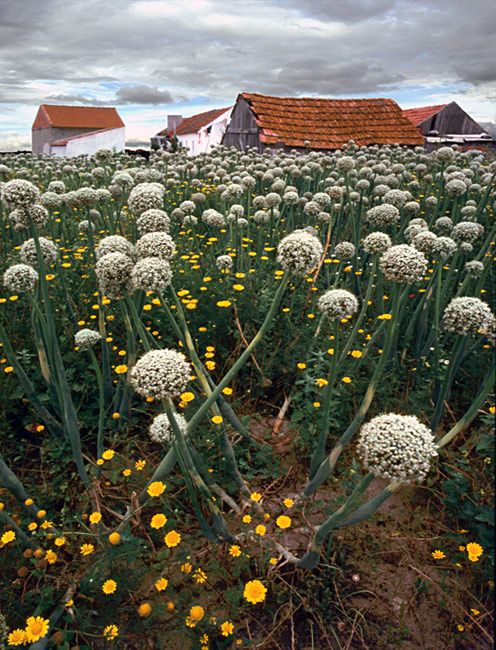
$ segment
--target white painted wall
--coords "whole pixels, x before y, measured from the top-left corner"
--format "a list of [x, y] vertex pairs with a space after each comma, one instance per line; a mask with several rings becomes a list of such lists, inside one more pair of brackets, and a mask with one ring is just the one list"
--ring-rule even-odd
[[50, 153], [59, 157], [72, 157], [85, 154], [90, 155], [95, 153], [98, 149], [103, 148], [115, 149], [117, 151], [122, 151], [125, 147], [125, 127], [115, 129], [107, 130], [100, 133], [95, 133], [74, 138], [68, 140], [66, 145], [60, 146], [50, 145]]
[[[204, 127], [196, 134], [192, 134], [178, 135], [178, 140], [181, 145], [189, 148], [188, 155], [192, 156], [205, 152], [209, 152], [212, 147], [219, 144], [230, 119], [232, 109], [229, 109], [214, 120], [208, 125]], [[210, 134], [206, 134], [209, 126], [212, 126]]]

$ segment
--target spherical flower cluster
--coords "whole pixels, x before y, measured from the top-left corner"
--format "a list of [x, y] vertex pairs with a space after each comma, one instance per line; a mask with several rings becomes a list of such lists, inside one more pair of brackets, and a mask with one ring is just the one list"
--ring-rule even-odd
[[39, 204], [30, 205], [29, 209], [21, 207], [19, 207], [9, 214], [9, 219], [14, 222], [14, 229], [19, 231], [29, 227], [30, 223], [30, 215], [34, 225], [38, 229], [42, 228], [45, 224], [49, 216], [46, 208]]
[[164, 187], [156, 183], [141, 183], [132, 189], [128, 199], [128, 204], [133, 213], [140, 215], [151, 209], [160, 209], [163, 205], [163, 195], [165, 190]]
[[269, 210], [256, 210], [253, 216], [253, 220], [258, 224], [261, 224], [266, 223], [270, 221], [271, 214]]
[[56, 210], [61, 207], [63, 201], [60, 195], [52, 191], [48, 191], [40, 196], [40, 204], [46, 208], [50, 210]]
[[170, 284], [172, 277], [172, 271], [168, 262], [164, 259], [157, 257], [145, 257], [138, 261], [134, 267], [131, 274], [131, 282], [135, 287], [144, 291], [160, 291], [164, 289]]
[[77, 192], [78, 202], [81, 207], [89, 207], [93, 205], [97, 202], [97, 194], [95, 189], [88, 187], [81, 187]]
[[480, 224], [476, 222], [462, 221], [455, 225], [452, 232], [453, 238], [459, 241], [467, 242], [472, 243], [476, 241], [484, 232], [484, 227]]
[[312, 200], [309, 200], [304, 206], [304, 212], [310, 216], [315, 216], [319, 214], [320, 211], [321, 213], [322, 208], [320, 204], [316, 201]]
[[396, 189], [391, 189], [383, 196], [383, 200], [384, 204], [389, 204], [394, 206], [398, 208], [402, 208], [406, 203], [409, 197], [408, 193], [402, 190]]
[[446, 185], [446, 191], [452, 196], [460, 196], [467, 191], [467, 187], [464, 181], [457, 179], [451, 179]]
[[94, 232], [96, 228], [94, 224], [94, 223], [87, 221], [89, 220], [84, 220], [79, 223], [78, 228], [78, 232], [81, 234], [87, 234], [91, 228], [92, 232]]
[[95, 266], [95, 270], [100, 290], [105, 295], [110, 298], [117, 298], [122, 295], [123, 289], [130, 290], [132, 286], [131, 278], [131, 274], [133, 267], [133, 263], [129, 256], [119, 252], [115, 252], [104, 255], [100, 258]]
[[102, 257], [111, 253], [120, 253], [131, 258], [133, 257], [134, 249], [133, 244], [123, 237], [118, 235], [111, 235], [103, 238], [99, 243], [95, 250], [97, 260], [101, 259]]
[[217, 211], [213, 209], [208, 209], [203, 212], [202, 216], [202, 220], [209, 226], [214, 227], [221, 228], [225, 226], [225, 220], [223, 215]]
[[347, 318], [358, 311], [359, 304], [356, 296], [347, 290], [335, 289], [331, 289], [321, 296], [317, 304], [318, 309], [330, 320], [342, 319]]
[[187, 384], [191, 377], [191, 367], [182, 354], [170, 349], [150, 351], [140, 358], [132, 369], [130, 375], [130, 381], [135, 391], [142, 397], [158, 399], [178, 397], [185, 391]]
[[434, 228], [442, 234], [446, 234], [446, 235], [450, 233], [453, 227], [453, 223], [450, 217], [445, 216], [437, 218], [434, 224]]
[[439, 255], [441, 259], [445, 260], [452, 256], [456, 250], [456, 242], [449, 237], [445, 236], [439, 236], [434, 243], [433, 252]]
[[75, 341], [75, 345], [81, 350], [88, 350], [95, 345], [100, 341], [102, 337], [97, 331], [85, 328], [81, 330], [76, 333], [74, 337]]
[[[153, 441], [161, 443], [171, 443], [174, 439], [174, 434], [166, 413], [162, 413], [155, 417], [149, 428], [149, 436]], [[175, 414], [175, 418], [179, 428], [184, 435], [186, 435], [187, 427], [187, 422], [183, 416], [179, 414]]]
[[170, 235], [164, 232], [149, 232], [141, 237], [137, 242], [135, 246], [135, 253], [138, 259], [149, 257], [158, 257], [165, 260], [170, 260], [173, 256], [175, 252], [175, 245], [174, 241]]
[[228, 255], [221, 255], [216, 258], [216, 265], [219, 270], [225, 270], [230, 269], [233, 265], [233, 259]]
[[455, 151], [450, 147], [442, 147], [433, 152], [437, 160], [442, 163], [448, 163], [453, 161], [455, 157]]
[[380, 259], [379, 266], [388, 279], [398, 283], [411, 283], [421, 281], [426, 274], [428, 263], [423, 253], [408, 245], [403, 244], [393, 246], [383, 253]]
[[366, 236], [363, 242], [363, 247], [366, 252], [372, 254], [378, 254], [382, 253], [391, 247], [392, 243], [390, 237], [386, 233], [380, 232], [373, 232]]
[[267, 207], [271, 208], [278, 207], [282, 200], [281, 196], [275, 192], [271, 192], [271, 193], [266, 194], [265, 199]]
[[21, 293], [27, 291], [31, 291], [34, 287], [39, 278], [37, 271], [33, 267], [26, 264], [15, 264], [6, 270], [3, 276], [3, 284], [8, 290], [14, 293]]
[[345, 173], [350, 172], [355, 167], [355, 163], [354, 159], [349, 156], [341, 156], [336, 163], [336, 167], [340, 173]]
[[4, 184], [2, 190], [2, 199], [9, 205], [15, 207], [28, 207], [39, 201], [40, 193], [37, 187], [29, 181], [22, 179], [13, 179]]
[[355, 255], [356, 250], [354, 244], [350, 242], [343, 241], [337, 244], [334, 249], [333, 253], [333, 257], [342, 261], [348, 261], [352, 259]]
[[289, 190], [282, 195], [282, 200], [288, 205], [295, 205], [297, 204], [300, 197], [298, 196], [298, 192], [297, 192], [293, 190]]
[[[36, 249], [35, 240], [32, 238], [23, 243], [20, 250], [20, 255], [21, 259], [24, 263], [34, 267], [38, 266], [38, 261]], [[39, 237], [39, 243], [42, 255], [45, 265], [49, 266], [56, 261], [58, 254], [58, 249], [52, 241], [43, 237]]]
[[423, 480], [429, 471], [431, 462], [437, 455], [437, 449], [433, 432], [423, 424], [414, 416], [410, 416], [388, 413], [374, 418], [369, 422], [361, 427], [357, 449], [365, 468], [379, 477], [406, 483]]
[[317, 238], [302, 230], [297, 230], [283, 238], [279, 243], [277, 260], [285, 271], [297, 275], [302, 276], [314, 269], [317, 265], [323, 253], [323, 248], [321, 243]]
[[425, 253], [431, 253], [435, 250], [438, 237], [433, 233], [427, 230], [421, 230], [418, 234], [414, 236], [412, 240], [412, 244], [416, 249]]
[[465, 264], [465, 269], [468, 274], [473, 277], [477, 278], [481, 277], [482, 273], [483, 273], [484, 267], [482, 263], [476, 260], [472, 260]]
[[190, 200], [186, 200], [181, 203], [179, 207], [185, 215], [186, 214], [193, 214], [195, 211], [195, 202]]
[[495, 317], [488, 304], [480, 299], [473, 297], [460, 297], [452, 299], [446, 308], [443, 314], [443, 319], [444, 328], [449, 331], [464, 336], [470, 334], [476, 334], [481, 331], [486, 332], [492, 335], [495, 325]]
[[386, 204], [379, 205], [372, 208], [367, 211], [365, 217], [365, 221], [376, 227], [387, 226], [398, 222], [400, 217], [398, 208], [390, 203], [384, 203]]

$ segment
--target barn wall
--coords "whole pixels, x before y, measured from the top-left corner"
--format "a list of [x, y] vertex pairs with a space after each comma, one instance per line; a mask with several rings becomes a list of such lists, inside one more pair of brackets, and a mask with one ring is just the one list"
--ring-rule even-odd
[[251, 147], [256, 147], [260, 151], [262, 149], [259, 138], [260, 129], [256, 123], [254, 116], [246, 100], [239, 96], [231, 115], [231, 120], [222, 139], [222, 144], [226, 146], [234, 146], [243, 151]]
[[446, 107], [427, 119], [420, 123], [419, 127], [424, 135], [430, 131], [435, 130], [442, 134], [465, 134], [469, 135], [483, 133], [484, 131], [465, 111], [454, 102], [450, 102]]
[[103, 148], [115, 149], [117, 151], [122, 151], [125, 147], [125, 127], [108, 130], [72, 140], [69, 140], [65, 146], [52, 146], [50, 153], [59, 156], [73, 157], [85, 154], [88, 155], [94, 154], [98, 149]]
[[51, 142], [65, 138], [81, 135], [95, 129], [79, 128], [70, 128], [51, 127], [47, 128], [32, 130], [32, 154], [48, 153], [49, 151], [48, 146], [43, 145], [49, 145]]

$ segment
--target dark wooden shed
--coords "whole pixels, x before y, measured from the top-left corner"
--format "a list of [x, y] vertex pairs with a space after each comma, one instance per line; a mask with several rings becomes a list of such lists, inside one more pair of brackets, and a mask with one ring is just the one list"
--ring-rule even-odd
[[307, 149], [322, 150], [337, 150], [353, 139], [358, 146], [376, 144], [399, 144], [413, 146], [424, 144], [422, 136], [409, 120], [403, 116], [400, 108], [394, 100], [385, 98], [367, 99], [338, 99], [274, 97], [253, 93], [242, 93], [238, 97], [222, 142], [226, 146], [235, 146], [242, 150], [253, 146], [260, 150], [266, 147], [288, 151], [292, 149], [303, 151]]
[[454, 101], [447, 104], [429, 106], [403, 110], [403, 115], [409, 119], [420, 131], [424, 135], [426, 148], [429, 152], [438, 146], [457, 143], [462, 148], [484, 148], [494, 146], [494, 142], [491, 137], [475, 120]]

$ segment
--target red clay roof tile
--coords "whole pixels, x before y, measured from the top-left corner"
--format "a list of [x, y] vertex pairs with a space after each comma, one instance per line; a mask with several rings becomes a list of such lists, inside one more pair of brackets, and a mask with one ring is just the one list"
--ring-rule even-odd
[[63, 106], [42, 104], [39, 108], [37, 115], [33, 124], [32, 129], [52, 127], [67, 128], [83, 128], [94, 129], [119, 128], [125, 126], [115, 108], [79, 106]]
[[421, 107], [410, 109], [406, 109], [402, 111], [403, 115], [409, 119], [414, 125], [418, 126], [422, 122], [441, 110], [447, 106], [447, 103], [442, 105], [437, 105], [431, 106]]
[[419, 132], [403, 114], [394, 100], [385, 98], [371, 99], [341, 99], [295, 98], [266, 96], [255, 93], [242, 93], [242, 97], [248, 102], [255, 116], [256, 123], [261, 127], [260, 141], [269, 144], [280, 142], [289, 147], [303, 147], [306, 140], [310, 141], [310, 148], [327, 149], [339, 149], [351, 139], [359, 146], [373, 144], [390, 144], [423, 145], [423, 138]]
[[[196, 133], [202, 128], [208, 125], [232, 107], [226, 107], [228, 108], [215, 109], [184, 119], [182, 123], [176, 128], [176, 135], [184, 135], [192, 133]], [[170, 131], [166, 128], [158, 133], [157, 135], [173, 135], [173, 131]]]

